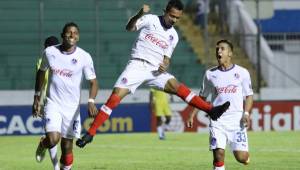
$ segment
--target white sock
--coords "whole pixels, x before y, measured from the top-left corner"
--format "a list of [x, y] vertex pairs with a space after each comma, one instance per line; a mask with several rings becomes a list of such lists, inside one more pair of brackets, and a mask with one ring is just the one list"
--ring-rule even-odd
[[223, 167], [214, 167], [214, 169], [212, 170], [225, 170], [225, 165], [221, 166]]
[[167, 124], [163, 124], [162, 126], [164, 131], [169, 131], [169, 126]]
[[51, 161], [53, 165], [54, 170], [60, 170], [59, 165], [59, 163], [57, 157], [57, 145], [55, 145], [55, 146], [50, 149], [49, 148], [49, 153], [51, 160]]
[[158, 134], [160, 138], [163, 138], [164, 136], [164, 130], [162, 126], [158, 126], [157, 129]]
[[68, 166], [61, 165], [61, 168], [64, 170], [71, 170], [72, 164]]

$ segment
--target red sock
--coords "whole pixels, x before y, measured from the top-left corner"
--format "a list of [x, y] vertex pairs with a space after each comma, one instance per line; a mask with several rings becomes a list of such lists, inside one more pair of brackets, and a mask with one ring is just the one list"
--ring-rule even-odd
[[106, 104], [101, 107], [97, 115], [88, 131], [89, 134], [93, 136], [95, 135], [98, 128], [99, 127], [108, 119], [113, 109], [119, 104], [121, 99], [120, 98], [118, 95], [114, 94], [112, 94], [107, 101]]
[[61, 155], [61, 157], [60, 161], [63, 166], [71, 166], [73, 162], [73, 153], [72, 152], [65, 155]]
[[220, 161], [216, 161], [215, 163], [214, 161], [214, 166], [216, 167], [220, 167], [224, 166], [224, 162]]
[[209, 103], [205, 101], [198, 96], [191, 92], [190, 89], [183, 84], [181, 84], [178, 89], [177, 91], [177, 95], [183, 99], [186, 102], [190, 105], [191, 105], [197, 108], [206, 112], [210, 111], [212, 107], [213, 106]]

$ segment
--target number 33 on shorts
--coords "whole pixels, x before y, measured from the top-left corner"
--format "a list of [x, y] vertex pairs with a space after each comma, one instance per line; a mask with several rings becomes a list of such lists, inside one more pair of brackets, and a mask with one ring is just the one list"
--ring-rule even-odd
[[244, 151], [248, 151], [248, 141], [247, 132], [245, 131], [238, 131], [234, 133], [236, 134], [235, 135], [234, 146], [233, 145], [234, 150]]

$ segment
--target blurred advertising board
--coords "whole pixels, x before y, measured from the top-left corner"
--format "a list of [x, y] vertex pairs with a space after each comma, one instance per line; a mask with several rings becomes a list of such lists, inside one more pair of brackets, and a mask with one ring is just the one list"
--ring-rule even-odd
[[[251, 122], [249, 130], [256, 131], [300, 131], [300, 101], [256, 101], [251, 112]], [[109, 120], [105, 122], [102, 126], [98, 128], [98, 133], [123, 133], [156, 131], [156, 120], [154, 114], [151, 113], [148, 103], [140, 103], [136, 104], [120, 104], [113, 112]], [[0, 136], [7, 135], [26, 135], [43, 134], [44, 132], [42, 118], [33, 118], [31, 114], [31, 106], [25, 105], [27, 106], [0, 106]], [[184, 103], [172, 103], [171, 106], [173, 113], [172, 119], [170, 125], [168, 126], [168, 130], [174, 132], [192, 132], [207, 133], [210, 120], [206, 117], [206, 113], [200, 111], [195, 118], [193, 128], [186, 128], [185, 123], [192, 108]], [[87, 109], [87, 105], [81, 105], [81, 110], [82, 130], [86, 131], [93, 119], [88, 118]]]
[[[251, 113], [251, 121], [249, 130], [254, 131], [300, 131], [300, 101], [255, 101]], [[193, 128], [186, 128], [185, 124], [188, 118], [189, 113], [193, 108], [184, 104], [181, 105], [175, 104], [172, 105], [173, 113], [173, 119], [170, 126], [170, 131], [175, 131], [179, 132], [188, 131], [192, 131], [201, 133], [202, 132], [208, 132], [208, 128], [210, 121], [207, 116], [205, 112], [199, 111], [197, 115], [194, 120], [194, 124]], [[154, 130], [154, 126], [152, 126], [152, 130]]]
[[[149, 108], [149, 104], [142, 104], [122, 104], [117, 107], [113, 112], [109, 120], [105, 122], [102, 126], [98, 128], [98, 132], [103, 133], [117, 133], [140, 132], [149, 132], [151, 128], [151, 124], [150, 119], [151, 116]], [[33, 118], [31, 114], [31, 106], [0, 106], [0, 135], [24, 135], [43, 134], [44, 132], [43, 123], [41, 118]], [[88, 118], [87, 109], [87, 105], [81, 105], [81, 110], [82, 130], [86, 131], [93, 120], [94, 119]]]

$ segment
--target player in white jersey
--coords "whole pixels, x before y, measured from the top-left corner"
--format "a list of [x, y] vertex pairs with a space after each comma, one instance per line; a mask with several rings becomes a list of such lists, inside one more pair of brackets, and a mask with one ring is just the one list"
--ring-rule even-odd
[[140, 31], [139, 35], [132, 49], [131, 58], [122, 74], [120, 76], [115, 84], [113, 91], [106, 103], [102, 106], [88, 131], [81, 139], [77, 140], [76, 145], [80, 147], [84, 147], [88, 143], [92, 141], [93, 137], [96, 133], [98, 127], [102, 125], [109, 117], [113, 110], [125, 96], [131, 93], [134, 93], [139, 86], [144, 83], [150, 86], [164, 91], [168, 93], [174, 94], [180, 97], [189, 104], [205, 111], [215, 120], [228, 108], [230, 103], [228, 102], [220, 106], [214, 107], [209, 103], [206, 102], [192, 92], [185, 85], [178, 82], [173, 75], [169, 74], [167, 71], [172, 53], [178, 42], [178, 36], [176, 31], [173, 26], [179, 19], [182, 15], [183, 9], [183, 3], [179, 0], [170, 0], [168, 3], [163, 16], [150, 15], [143, 15], [150, 11], [150, 7], [148, 5], [144, 5], [135, 16], [130, 19], [126, 26], [127, 31]]
[[[214, 170], [224, 170], [225, 168], [224, 164], [225, 150], [226, 145], [229, 144], [237, 161], [244, 164], [248, 164], [250, 160], [249, 158], [248, 147], [247, 128], [250, 122], [249, 113], [252, 107], [253, 101], [253, 93], [250, 76], [249, 72], [244, 68], [238, 65], [232, 63], [233, 47], [232, 43], [227, 40], [221, 40], [217, 42], [216, 51], [216, 56], [219, 65], [206, 71], [203, 81], [203, 86], [199, 96], [206, 98], [211, 94], [211, 100], [213, 101], [213, 105], [218, 105], [226, 101], [230, 101], [231, 104], [228, 110], [217, 120], [211, 120], [209, 128], [210, 130], [210, 148], [213, 152], [214, 161]], [[194, 114], [198, 113], [196, 107], [191, 113], [190, 117], [187, 123], [188, 127], [192, 127]], [[245, 98], [245, 105], [244, 103]]]
[[[61, 169], [66, 170], [71, 169], [73, 161], [73, 138], [79, 138], [81, 130], [80, 113], [79, 111], [81, 83], [83, 74], [90, 83], [90, 90], [88, 104], [88, 111], [90, 116], [95, 116], [97, 113], [97, 109], [94, 103], [94, 99], [97, 95], [98, 87], [92, 59], [89, 53], [88, 53], [76, 45], [79, 40], [79, 29], [77, 25], [71, 22], [65, 25], [61, 34], [62, 40], [62, 44], [46, 48], [44, 52], [42, 62], [40, 68], [37, 73], [36, 79], [35, 92], [33, 107], [33, 117], [41, 116], [45, 121], [45, 125], [46, 137], [42, 137], [36, 151], [36, 158], [38, 162], [42, 161], [45, 155], [45, 150], [54, 147], [61, 139], [61, 156], [60, 161], [61, 165]], [[41, 88], [44, 81], [44, 75], [46, 70], [49, 70], [49, 82], [47, 91], [47, 95], [44, 112], [40, 111], [38, 106], [40, 98]]]
[[[41, 89], [40, 102], [41, 111], [42, 113], [44, 109], [44, 103], [46, 99], [46, 94], [48, 83], [48, 75], [49, 71], [48, 69], [45, 73], [44, 82], [42, 85]], [[55, 146], [49, 149], [49, 153], [54, 170], [60, 170], [59, 163], [57, 157], [57, 145], [55, 145]], [[50, 46], [57, 45], [59, 44], [59, 41], [57, 37], [53, 36], [48, 36], [50, 37], [47, 37], [44, 43], [44, 49], [45, 49]], [[42, 57], [40, 57], [37, 62], [36, 65], [37, 70], [35, 71], [38, 71], [41, 65], [42, 59]]]

